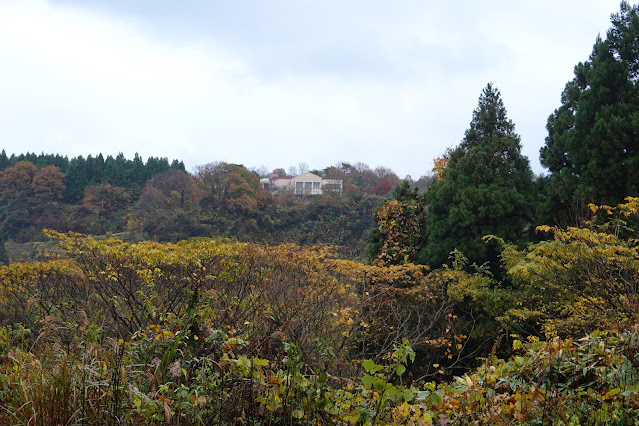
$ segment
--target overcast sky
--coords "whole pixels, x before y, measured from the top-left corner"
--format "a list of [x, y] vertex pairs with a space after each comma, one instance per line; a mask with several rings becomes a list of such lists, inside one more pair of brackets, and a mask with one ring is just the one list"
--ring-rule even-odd
[[287, 168], [305, 161], [313, 170], [348, 161], [392, 168], [400, 177], [429, 175], [433, 159], [460, 142], [469, 124], [482, 89], [491, 81], [500, 91], [509, 116], [515, 124], [534, 172], [540, 173], [539, 148], [544, 144], [546, 119], [560, 104], [560, 95], [578, 62], [587, 60], [598, 33], [603, 37], [610, 24], [610, 14], [619, 11], [618, 0], [457, 1], [299, 0], [197, 0], [180, 2], [164, 0], [0, 0], [0, 146], [9, 153], [60, 153], [70, 157], [97, 153], [168, 157], [184, 161], [188, 169], [215, 161], [237, 162], [248, 167]]

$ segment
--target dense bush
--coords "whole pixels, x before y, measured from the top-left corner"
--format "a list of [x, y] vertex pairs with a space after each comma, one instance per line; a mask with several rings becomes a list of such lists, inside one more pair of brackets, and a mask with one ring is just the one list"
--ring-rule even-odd
[[[532, 245], [523, 252], [505, 244], [503, 259], [513, 280], [504, 287], [479, 266], [474, 274], [460, 252], [453, 255], [451, 266], [432, 271], [420, 265], [371, 266], [339, 258], [332, 247], [305, 248], [290, 244], [276, 246], [198, 239], [172, 244], [126, 242], [71, 233], [47, 232], [58, 244], [61, 255], [38, 262], [16, 263], [0, 268], [0, 389], [0, 422], [7, 424], [114, 424], [389, 424], [633, 423], [639, 420], [639, 334], [636, 329], [636, 218], [639, 200], [631, 198], [617, 208], [591, 206], [597, 214], [584, 228], [552, 229], [556, 239]], [[591, 331], [599, 325], [609, 331]]]

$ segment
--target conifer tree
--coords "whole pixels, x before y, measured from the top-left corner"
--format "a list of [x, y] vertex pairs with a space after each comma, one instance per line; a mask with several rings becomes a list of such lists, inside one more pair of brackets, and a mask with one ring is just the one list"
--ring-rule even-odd
[[78, 157], [71, 160], [69, 166], [68, 170], [65, 176], [64, 183], [66, 189], [64, 198], [67, 203], [75, 203], [83, 197], [85, 188], [88, 184], [86, 165], [86, 160], [81, 156]]
[[430, 185], [425, 197], [429, 203], [426, 230], [428, 241], [420, 253], [420, 261], [437, 268], [447, 261], [450, 252], [456, 249], [461, 251], [471, 262], [482, 264], [489, 260], [494, 268], [498, 263], [498, 254], [481, 239], [484, 235], [491, 234], [515, 243], [525, 241], [525, 229], [530, 225], [534, 211], [532, 200], [532, 172], [527, 158], [521, 154], [520, 137], [514, 132], [514, 124], [508, 118], [499, 92], [491, 83], [481, 93], [478, 106], [463, 140], [459, 146], [448, 153], [448, 162], [438, 179]]
[[91, 184], [98, 184], [102, 183], [103, 178], [104, 160], [101, 153], [99, 156], [95, 157], [88, 155], [86, 162], [86, 169], [88, 182]]
[[145, 181], [145, 166], [143, 161], [139, 154], [135, 153], [134, 159], [130, 163], [130, 167], [128, 171], [128, 180], [130, 185], [137, 188], [141, 188]]
[[7, 250], [6, 252], [5, 241], [5, 236], [1, 231], [0, 233], [0, 266], [4, 264], [4, 265], [8, 265], [10, 264], [10, 260]]
[[9, 167], [11, 164], [9, 159], [4, 149], [2, 149], [2, 151], [0, 153], [0, 171], [5, 169]]
[[180, 161], [176, 159], [174, 159], [171, 163], [170, 168], [172, 169], [185, 171], [186, 169], [184, 164], [183, 161]]
[[639, 188], [639, 93], [636, 81], [639, 70], [639, 17], [637, 7], [622, 1], [620, 13], [611, 16], [613, 25], [607, 33], [607, 40], [597, 38], [589, 60], [576, 66], [573, 79], [567, 84], [561, 98], [561, 106], [548, 118], [546, 143], [540, 152], [541, 163], [550, 170], [547, 199], [545, 206], [546, 219], [561, 224], [577, 224], [587, 203], [606, 204], [618, 204], [628, 195], [636, 195]]
[[115, 159], [110, 155], [106, 157], [104, 169], [103, 176], [104, 181], [112, 185], [117, 186], [126, 186], [126, 171], [125, 167], [126, 161], [121, 153]]
[[4, 240], [0, 234], [0, 266], [3, 265], [9, 265], [10, 261], [8, 254], [6, 250], [5, 244]]

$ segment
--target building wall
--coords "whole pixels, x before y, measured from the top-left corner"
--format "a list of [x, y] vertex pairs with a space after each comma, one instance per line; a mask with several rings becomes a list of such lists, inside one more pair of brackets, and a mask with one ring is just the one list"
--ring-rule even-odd
[[323, 180], [321, 177], [311, 173], [306, 173], [295, 177], [290, 181], [296, 195], [318, 195], [324, 193], [324, 185], [330, 185], [326, 189], [330, 188], [339, 192], [341, 192], [341, 187], [342, 181], [334, 180]]
[[271, 178], [262, 178], [260, 181], [264, 188], [275, 193], [282, 191], [292, 191], [297, 195], [319, 195], [326, 191], [336, 192], [341, 193], [342, 187], [342, 180], [322, 179], [321, 177], [311, 173], [306, 173], [292, 178], [283, 178], [279, 177]]

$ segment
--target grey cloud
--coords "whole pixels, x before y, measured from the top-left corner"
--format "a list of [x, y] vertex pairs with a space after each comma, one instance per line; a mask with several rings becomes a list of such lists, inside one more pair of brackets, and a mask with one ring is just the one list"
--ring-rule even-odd
[[[270, 2], [248, 1], [218, 2], [198, 1], [178, 4], [172, 1], [82, 0], [56, 0], [57, 3], [94, 10], [124, 19], [132, 19], [158, 37], [172, 43], [212, 43], [247, 61], [253, 73], [269, 79], [288, 74], [321, 75], [339, 75], [347, 79], [358, 77], [385, 80], [418, 79], [431, 68], [442, 68], [447, 72], [456, 72], [462, 69], [461, 63], [471, 58], [477, 69], [484, 69], [482, 61], [494, 61], [490, 53], [498, 50], [480, 37], [476, 30], [475, 9], [467, 6], [462, 8], [449, 6], [445, 9], [425, 5], [418, 1], [396, 3], [355, 1], [295, 2], [283, 0]], [[420, 40], [415, 32], [430, 24], [437, 33], [447, 33], [439, 41]], [[468, 34], [467, 38], [458, 38], [461, 33]]]
[[[254, 1], [66, 0], [40, 0], [32, 3], [43, 8], [51, 20], [69, 13], [81, 36], [94, 41], [86, 22], [97, 22], [102, 26], [97, 43], [81, 43], [82, 52], [70, 52], [60, 61], [37, 49], [32, 62], [16, 60], [30, 52], [5, 40], [1, 63], [5, 76], [0, 111], [11, 111], [0, 120], [0, 136], [21, 150], [66, 152], [70, 155], [102, 152], [114, 154], [124, 146], [141, 154], [178, 157], [193, 165], [216, 160], [228, 160], [252, 165], [285, 166], [307, 161], [314, 167], [323, 167], [341, 160], [381, 164], [416, 177], [430, 169], [429, 162], [462, 139], [482, 88], [491, 80], [498, 86], [533, 163], [545, 135], [546, 118], [559, 103], [559, 95], [576, 61], [586, 59], [597, 31], [606, 30], [608, 14], [618, 8], [618, 1], [586, 0], [566, 3], [544, 0], [535, 3], [506, 1], [468, 2], [293, 0]], [[294, 147], [300, 140], [325, 148], [320, 151], [272, 150], [271, 145]], [[126, 62], [114, 78], [105, 59]], [[94, 67], [83, 67], [84, 58], [93, 60]], [[574, 53], [580, 39], [585, 53]], [[156, 70], [166, 64], [168, 71], [158, 76]], [[148, 77], [158, 77], [145, 90]], [[170, 93], [164, 98], [160, 92], [166, 88]]]

